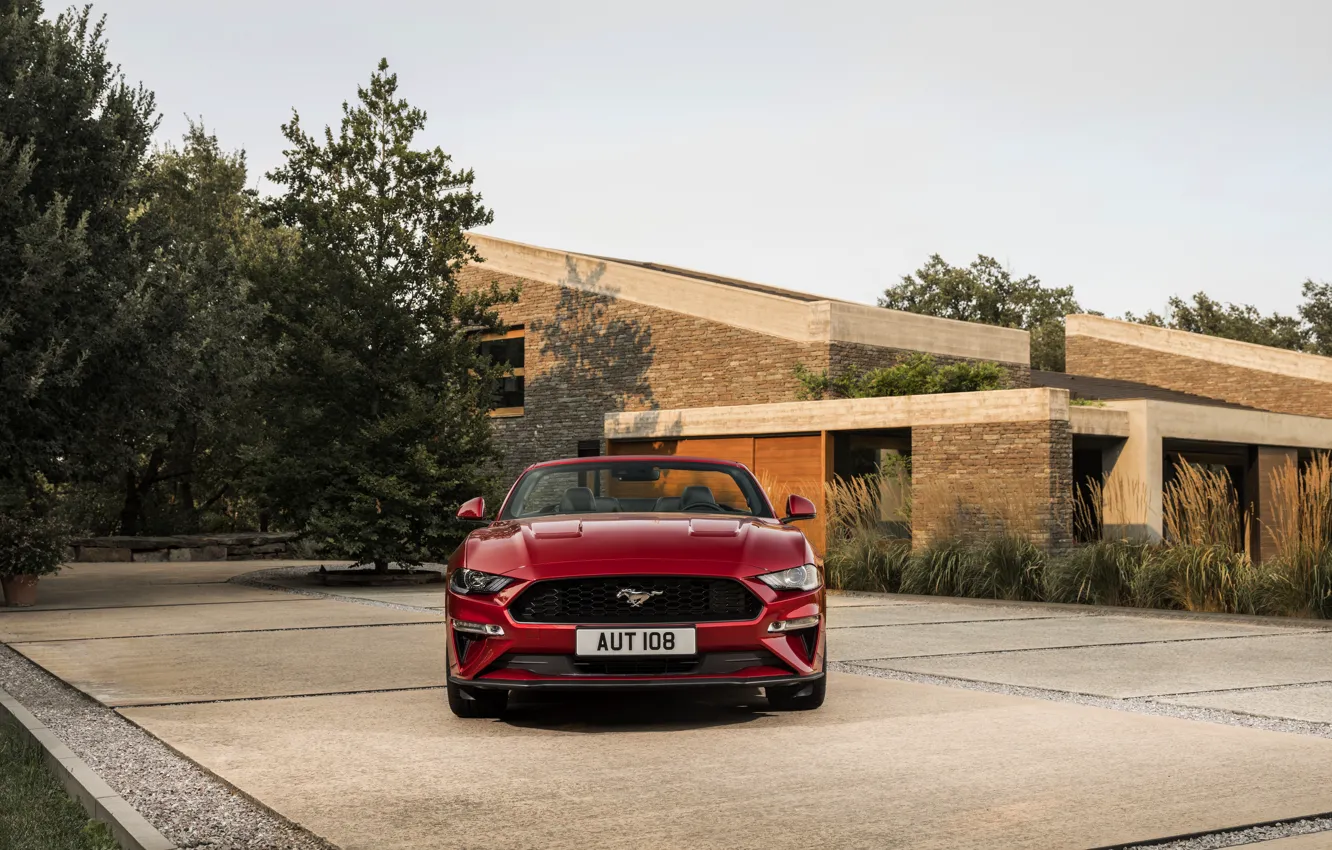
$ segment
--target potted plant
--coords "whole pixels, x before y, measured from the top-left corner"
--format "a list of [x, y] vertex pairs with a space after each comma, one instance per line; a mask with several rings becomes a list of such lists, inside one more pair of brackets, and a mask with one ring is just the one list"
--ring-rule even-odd
[[64, 556], [69, 535], [65, 524], [56, 512], [54, 494], [49, 485], [43, 481], [23, 495], [14, 494], [0, 502], [0, 582], [6, 606], [27, 607], [36, 604], [38, 578], [58, 572]]

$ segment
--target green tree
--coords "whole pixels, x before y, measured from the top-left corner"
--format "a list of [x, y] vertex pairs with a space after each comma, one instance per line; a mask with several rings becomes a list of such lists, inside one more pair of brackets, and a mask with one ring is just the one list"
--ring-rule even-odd
[[832, 377], [826, 372], [814, 372], [803, 364], [797, 364], [794, 373], [800, 385], [797, 396], [802, 399], [860, 398], [982, 391], [1001, 389], [1008, 385], [1007, 374], [1000, 365], [990, 362], [959, 362], [940, 365], [930, 354], [916, 353], [891, 366], [864, 370], [853, 368]]
[[1027, 330], [1031, 335], [1031, 366], [1035, 369], [1063, 371], [1064, 366], [1064, 316], [1081, 311], [1071, 287], [1047, 288], [1033, 275], [1016, 279], [993, 258], [981, 255], [969, 267], [952, 267], [936, 253], [918, 270], [887, 290], [879, 301], [881, 307], [940, 317]]
[[141, 87], [131, 87], [107, 60], [102, 23], [91, 19], [89, 10], [67, 12], [48, 21], [38, 0], [5, 0], [0, 11], [0, 364], [0, 484], [33, 492], [43, 477], [59, 484], [78, 472], [86, 459], [102, 455], [139, 399], [118, 394], [123, 374], [134, 367], [136, 353], [118, 335], [128, 304], [136, 298], [136, 248], [128, 217], [135, 204], [134, 183], [156, 124], [153, 96]]
[[[1253, 306], [1219, 302], [1198, 291], [1189, 302], [1177, 296], [1169, 298], [1165, 316], [1150, 311], [1141, 317], [1127, 312], [1124, 320], [1150, 325], [1169, 328], [1291, 350], [1305, 350], [1309, 340], [1309, 331], [1298, 318], [1275, 313], [1265, 317]], [[1310, 292], [1310, 284], [1305, 285], [1306, 298]]]
[[454, 170], [442, 149], [413, 150], [412, 142], [427, 116], [397, 96], [397, 80], [383, 60], [354, 105], [344, 104], [340, 130], [326, 129], [318, 140], [304, 132], [297, 114], [283, 129], [290, 146], [285, 164], [268, 176], [286, 190], [270, 204], [274, 220], [300, 234], [295, 263], [271, 273], [261, 288], [269, 306], [268, 330], [277, 348], [278, 366], [265, 394], [272, 436], [264, 466], [270, 497], [289, 518], [341, 552], [384, 571], [391, 561], [410, 563], [445, 555], [460, 537], [450, 509], [479, 491], [496, 455], [487, 416], [497, 369], [479, 356], [474, 331], [500, 328], [495, 304], [512, 296], [494, 288], [482, 293], [461, 292], [454, 279], [460, 265], [479, 258], [463, 233], [493, 219], [473, 189], [473, 172]]
[[119, 427], [120, 441], [100, 458], [97, 468], [121, 492], [118, 527], [123, 534], [198, 531], [204, 515], [232, 494], [244, 467], [241, 457], [255, 430], [246, 424], [255, 421], [254, 393], [269, 364], [269, 350], [261, 338], [262, 306], [251, 298], [250, 269], [279, 234], [262, 226], [255, 192], [246, 189], [245, 154], [223, 152], [216, 138], [199, 125], [191, 125], [181, 148], [165, 147], [150, 158], [135, 183], [137, 203], [129, 218], [139, 249], [136, 290], [116, 328], [120, 344], [137, 353], [134, 368], [121, 373], [119, 391], [138, 402]]
[[1305, 324], [1307, 335], [1305, 346], [1306, 350], [1325, 356], [1332, 356], [1332, 284], [1324, 282], [1316, 283], [1312, 280], [1307, 280], [1302, 287], [1303, 302], [1299, 309], [1299, 313]]

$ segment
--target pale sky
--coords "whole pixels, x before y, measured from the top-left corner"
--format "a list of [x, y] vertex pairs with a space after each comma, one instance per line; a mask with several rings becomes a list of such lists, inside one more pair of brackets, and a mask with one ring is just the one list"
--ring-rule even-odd
[[296, 107], [308, 131], [338, 119], [339, 109], [384, 55], [399, 74], [402, 94], [430, 115], [425, 138], [476, 171], [478, 187], [495, 214], [492, 235], [549, 247], [672, 264], [866, 303], [934, 252], [959, 265], [984, 252], [1051, 285], [1074, 285], [1084, 307], [1114, 314], [1162, 307], [1167, 295], [1204, 289], [1215, 297], [1293, 312], [1303, 279], [1332, 280], [1332, 4], [1324, 0], [1101, 2], [670, 2], [441, 2], [310, 0], [103, 0], [113, 60], [158, 94], [163, 138], [179, 138], [187, 115], [201, 117], [227, 147], [246, 149], [255, 177], [281, 161], [280, 125]]

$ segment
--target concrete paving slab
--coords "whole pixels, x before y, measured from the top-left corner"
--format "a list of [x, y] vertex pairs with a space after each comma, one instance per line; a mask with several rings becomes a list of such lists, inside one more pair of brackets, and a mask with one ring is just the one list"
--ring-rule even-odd
[[847, 595], [834, 591], [829, 591], [826, 595], [826, 602], [829, 608], [858, 607], [868, 606], [875, 607], [880, 607], [888, 605], [910, 605], [921, 604], [921, 600], [903, 600], [897, 599], [890, 595], [862, 596]]
[[304, 598], [281, 591], [269, 590], [226, 583], [195, 584], [175, 583], [160, 584], [79, 582], [50, 583], [44, 578], [39, 584], [38, 605], [24, 609], [0, 609], [0, 618], [29, 616], [31, 612], [67, 609], [107, 609], [111, 608], [263, 601], [295, 600]]
[[1159, 701], [1175, 704], [1220, 709], [1262, 716], [1332, 724], [1332, 684], [1325, 685], [1297, 686], [1259, 690], [1226, 691], [1182, 697], [1165, 698]]
[[986, 607], [945, 604], [911, 603], [900, 603], [886, 606], [861, 606], [847, 607], [829, 606], [829, 628], [840, 628], [947, 622], [1018, 620], [1041, 618], [1068, 618], [1086, 615], [1070, 612], [1051, 611], [1045, 612], [1039, 609]]
[[378, 606], [351, 605], [341, 601], [308, 599], [291, 596], [289, 601], [260, 601], [243, 604], [209, 604], [166, 606], [151, 608], [90, 609], [32, 612], [9, 618], [0, 616], [0, 642], [21, 642], [242, 631], [410, 623], [444, 619], [442, 613], [402, 611]]
[[[1288, 633], [1278, 627], [1251, 626], [1201, 621], [1107, 616], [1096, 616], [870, 627], [838, 630], [828, 640], [833, 659], [843, 661], [876, 658], [894, 658], [1080, 646], [1264, 635]], [[831, 614], [830, 626], [838, 615]]]
[[444, 629], [442, 624], [136, 638], [16, 644], [12, 647], [73, 686], [105, 704], [116, 706], [439, 686], [445, 682]]
[[419, 588], [358, 588], [354, 589], [338, 588], [311, 588], [317, 591], [341, 598], [360, 599], [426, 608], [443, 608], [446, 603], [446, 593], [444, 585], [436, 585], [437, 589], [427, 590]]
[[693, 704], [652, 694], [630, 698], [599, 694], [523, 703], [504, 722], [454, 719], [438, 691], [124, 709], [121, 713], [253, 797], [347, 850], [501, 847], [526, 848], [763, 848], [1080, 848], [1136, 841], [1332, 810], [1332, 741], [993, 694], [834, 674], [828, 703], [819, 712], [769, 713], [757, 699], [750, 709], [733, 703]]
[[903, 659], [871, 663], [871, 666], [974, 680], [1120, 698], [1182, 694], [1206, 691], [1332, 681], [1332, 633], [1319, 633], [1069, 649], [1055, 649], [950, 657]]

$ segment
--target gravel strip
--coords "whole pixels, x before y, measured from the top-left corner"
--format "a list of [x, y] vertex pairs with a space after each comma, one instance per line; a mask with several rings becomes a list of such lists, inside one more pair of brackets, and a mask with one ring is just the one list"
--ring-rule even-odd
[[207, 848], [211, 850], [337, 850], [333, 846], [243, 796], [116, 713], [61, 682], [8, 647], [0, 644], [0, 685], [28, 709], [165, 836], [181, 848]]

